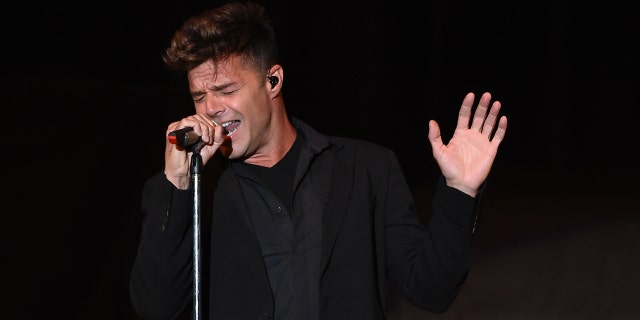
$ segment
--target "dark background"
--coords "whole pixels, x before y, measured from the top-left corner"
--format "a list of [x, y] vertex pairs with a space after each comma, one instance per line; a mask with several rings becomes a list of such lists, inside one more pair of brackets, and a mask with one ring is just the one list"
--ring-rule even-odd
[[[364, 138], [394, 149], [404, 166], [423, 218], [428, 218], [431, 193], [439, 172], [427, 142], [427, 121], [435, 118], [440, 124], [446, 141], [453, 132], [459, 106], [466, 92], [491, 92], [509, 118], [509, 126], [490, 177], [482, 205], [476, 262], [460, 295], [449, 311], [440, 315], [419, 312], [399, 295], [390, 294], [390, 319], [637, 319], [640, 315], [640, 258], [637, 155], [638, 63], [638, 18], [635, 10], [610, 1], [517, 1], [513, 2], [445, 1], [313, 1], [265, 1], [273, 15], [285, 70], [284, 93], [290, 114], [301, 118], [324, 133]], [[16, 3], [0, 19], [2, 31], [3, 151], [3, 183], [2, 264], [7, 308], [0, 312], [5, 319], [136, 319], [129, 303], [127, 283], [138, 240], [141, 216], [137, 209], [144, 180], [162, 168], [165, 125], [193, 112], [185, 81], [164, 70], [159, 57], [174, 31], [187, 17], [220, 1], [158, 1], [136, 1]]]

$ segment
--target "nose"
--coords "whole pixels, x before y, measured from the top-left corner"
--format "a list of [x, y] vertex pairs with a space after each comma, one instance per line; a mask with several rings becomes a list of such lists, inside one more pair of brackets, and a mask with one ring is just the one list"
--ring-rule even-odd
[[213, 119], [213, 118], [217, 117], [220, 113], [224, 112], [224, 105], [220, 102], [221, 101], [214, 96], [216, 95], [207, 95], [204, 103], [197, 106], [197, 109], [201, 108], [203, 109], [197, 110], [198, 113], [202, 113], [206, 114]]

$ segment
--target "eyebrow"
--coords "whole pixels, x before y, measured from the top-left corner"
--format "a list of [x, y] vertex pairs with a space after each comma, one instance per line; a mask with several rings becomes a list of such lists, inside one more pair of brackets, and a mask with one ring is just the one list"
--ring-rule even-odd
[[[237, 83], [235, 82], [230, 82], [219, 86], [213, 85], [209, 87], [207, 88], [215, 92], [223, 91], [231, 86], [235, 85]], [[200, 90], [196, 90], [198, 91], [191, 91], [191, 96], [195, 97], [196, 96], [206, 94], [206, 91]]]

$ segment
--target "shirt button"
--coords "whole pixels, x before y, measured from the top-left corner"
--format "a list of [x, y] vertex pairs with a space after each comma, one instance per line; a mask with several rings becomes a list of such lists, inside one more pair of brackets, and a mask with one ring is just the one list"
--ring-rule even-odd
[[281, 206], [277, 206], [275, 210], [277, 216], [286, 216], [287, 214], [285, 209]]
[[328, 299], [325, 299], [323, 304], [325, 309], [326, 308], [333, 306], [335, 303], [335, 302], [327, 298]]

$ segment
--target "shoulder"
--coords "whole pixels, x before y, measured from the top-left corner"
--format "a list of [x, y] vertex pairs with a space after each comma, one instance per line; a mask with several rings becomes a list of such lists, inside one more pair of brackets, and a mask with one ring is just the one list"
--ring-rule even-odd
[[324, 151], [328, 151], [344, 157], [355, 157], [363, 159], [368, 159], [364, 157], [388, 159], [390, 157], [395, 158], [394, 152], [390, 149], [379, 144], [367, 140], [350, 137], [322, 134], [312, 128], [301, 121], [295, 118], [294, 123], [297, 129], [301, 133], [310, 149], [316, 154]]
[[346, 148], [361, 152], [391, 152], [391, 150], [383, 146], [373, 142], [356, 138], [337, 136], [329, 136], [329, 141], [333, 144], [339, 147]]
[[379, 144], [369, 141], [355, 138], [336, 136], [329, 136], [328, 138], [336, 153], [336, 155], [345, 159], [349, 158], [354, 160], [357, 163], [379, 164], [397, 161], [394, 151]]

